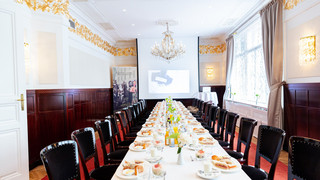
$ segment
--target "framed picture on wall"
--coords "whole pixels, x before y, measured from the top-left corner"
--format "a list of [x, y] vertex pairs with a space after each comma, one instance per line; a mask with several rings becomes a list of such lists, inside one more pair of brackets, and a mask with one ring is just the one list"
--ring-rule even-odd
[[117, 111], [122, 109], [123, 108], [138, 102], [138, 96], [137, 75], [137, 68], [135, 67], [124, 67], [120, 66], [122, 67], [114, 67], [112, 68], [113, 88], [113, 107], [114, 111]]

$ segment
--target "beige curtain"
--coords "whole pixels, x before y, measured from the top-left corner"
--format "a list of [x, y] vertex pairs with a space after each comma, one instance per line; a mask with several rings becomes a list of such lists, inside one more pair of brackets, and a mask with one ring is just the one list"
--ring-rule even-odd
[[282, 120], [281, 94], [283, 67], [283, 11], [282, 0], [274, 0], [265, 7], [260, 11], [260, 13], [262, 24], [262, 31], [263, 47], [264, 57], [267, 79], [270, 90], [268, 105], [268, 125], [280, 128]]
[[233, 61], [234, 53], [234, 39], [233, 34], [226, 39], [226, 42], [227, 49], [226, 54], [227, 52], [226, 56], [226, 89], [223, 98], [223, 108], [226, 108], [226, 100], [230, 94], [231, 87], [230, 86], [230, 81]]

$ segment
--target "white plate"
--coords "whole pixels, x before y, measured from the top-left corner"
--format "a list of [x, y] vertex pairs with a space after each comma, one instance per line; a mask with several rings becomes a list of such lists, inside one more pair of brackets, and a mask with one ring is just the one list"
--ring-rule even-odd
[[[122, 165], [120, 165], [121, 167], [120, 166], [116, 173], [117, 176], [122, 179], [126, 179], [130, 180], [137, 179], [139, 178], [135, 175], [130, 175], [132, 176], [125, 175], [123, 174], [123, 170]], [[143, 173], [139, 174], [139, 176], [143, 176], [146, 172], [147, 174], [146, 170], [147, 171], [145, 166], [144, 165], [144, 169]]]
[[201, 149], [202, 146], [200, 145], [196, 145], [196, 146], [192, 144], [191, 144], [187, 146], [189, 149], [194, 151], [197, 150]]
[[154, 126], [148, 126], [145, 124], [143, 124], [142, 127], [147, 128], [154, 128], [155, 124]]
[[[194, 124], [188, 123], [189, 126], [201, 126], [201, 123], [198, 123]], [[190, 121], [190, 122], [194, 123], [192, 122], [198, 122], [196, 121]]]
[[221, 173], [219, 170], [217, 173], [213, 173], [210, 175], [206, 175], [203, 173], [201, 173], [199, 172], [203, 170], [197, 170], [197, 175], [202, 178], [205, 179], [213, 179], [221, 175]]
[[193, 131], [195, 133], [198, 135], [203, 135], [209, 132], [206, 128], [203, 133], [197, 133]]
[[137, 135], [139, 137], [150, 137], [154, 134], [151, 133], [151, 135], [142, 135], [141, 132], [138, 132]]
[[[217, 167], [213, 164], [213, 168], [216, 169], [220, 170], [222, 172], [230, 173], [228, 172], [232, 173], [230, 172], [236, 172], [240, 170], [241, 170], [241, 165], [236, 159], [232, 158], [231, 157], [231, 161], [233, 161], [235, 163], [236, 167], [228, 170]], [[216, 160], [212, 160], [213, 162]]]
[[147, 150], [145, 149], [135, 148], [134, 144], [132, 144], [134, 143], [130, 144], [129, 149], [136, 152], [143, 152]]

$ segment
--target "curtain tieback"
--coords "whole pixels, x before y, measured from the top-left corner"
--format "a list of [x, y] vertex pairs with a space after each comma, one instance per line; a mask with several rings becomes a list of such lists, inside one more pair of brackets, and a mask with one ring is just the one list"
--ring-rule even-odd
[[277, 90], [278, 89], [285, 84], [286, 84], [286, 81], [281, 81], [283, 82], [277, 83], [275, 84], [270, 87], [270, 92], [274, 90]]

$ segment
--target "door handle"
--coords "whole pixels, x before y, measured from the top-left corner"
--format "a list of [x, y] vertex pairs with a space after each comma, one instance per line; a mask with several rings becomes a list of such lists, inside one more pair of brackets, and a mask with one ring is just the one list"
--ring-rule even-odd
[[20, 99], [18, 99], [16, 100], [21, 102], [21, 110], [24, 111], [24, 103], [25, 99], [24, 101], [24, 96], [25, 95], [21, 94]]

